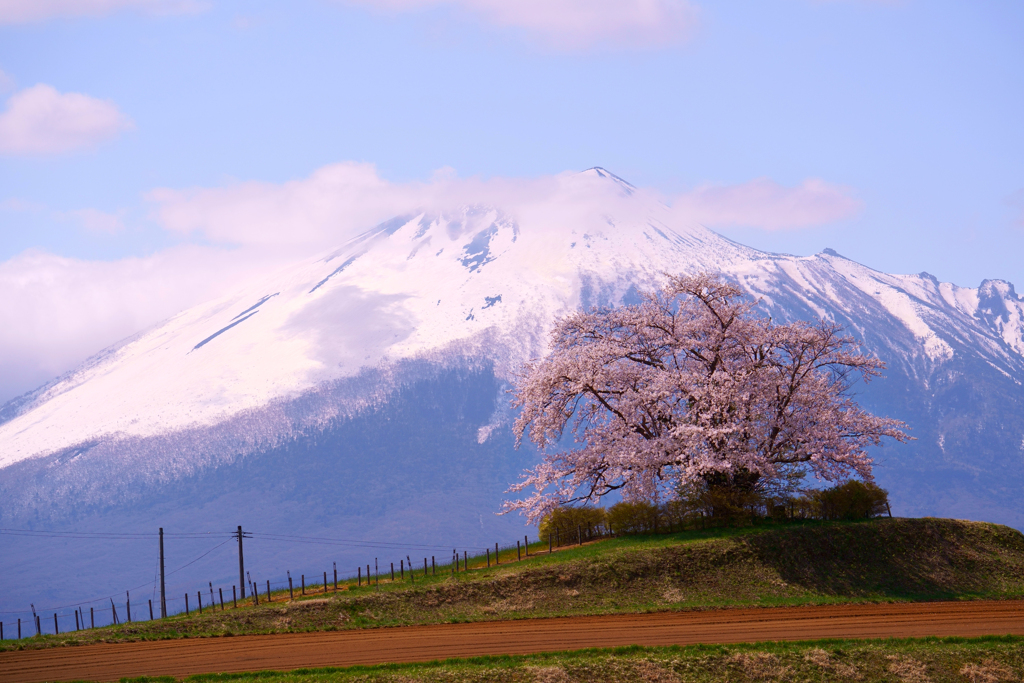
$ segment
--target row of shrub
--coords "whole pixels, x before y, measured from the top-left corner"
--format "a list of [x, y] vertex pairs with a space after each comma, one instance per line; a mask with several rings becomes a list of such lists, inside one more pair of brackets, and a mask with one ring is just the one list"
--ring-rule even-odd
[[580, 540], [605, 535], [639, 535], [665, 533], [697, 528], [754, 524], [761, 520], [783, 521], [815, 519], [826, 520], [857, 520], [891, 514], [886, 491], [871, 483], [851, 481], [831, 488], [805, 491], [795, 496], [727, 496], [718, 491], [682, 498], [661, 504], [642, 502], [620, 502], [606, 509], [592, 506], [557, 508], [542, 519], [539, 530], [540, 539], [546, 543], [550, 536], [554, 544], [576, 543]]

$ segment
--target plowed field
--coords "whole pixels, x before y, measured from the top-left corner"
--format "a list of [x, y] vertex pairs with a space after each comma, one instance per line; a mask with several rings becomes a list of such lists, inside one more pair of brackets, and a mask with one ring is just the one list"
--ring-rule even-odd
[[115, 681], [123, 676], [166, 675], [181, 677], [194, 673], [255, 671], [416, 661], [498, 654], [519, 654], [627, 645], [720, 644], [750, 641], [939, 636], [1024, 635], [1024, 601], [975, 601], [957, 602], [856, 605], [724, 610], [485, 622], [342, 631], [175, 640], [95, 645], [0, 653], [0, 679], [6, 683], [74, 680]]

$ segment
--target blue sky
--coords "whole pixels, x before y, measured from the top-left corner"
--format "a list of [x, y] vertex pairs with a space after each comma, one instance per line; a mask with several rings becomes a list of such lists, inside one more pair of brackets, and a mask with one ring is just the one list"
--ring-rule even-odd
[[[244, 0], [8, 0], [0, 4], [0, 216], [0, 301], [1, 401], [65, 370], [97, 349], [225, 288], [251, 270], [320, 243], [290, 238], [311, 214], [300, 198], [316, 194], [316, 173], [348, 163], [361, 190], [317, 215], [318, 237], [337, 215], [340, 233], [386, 212], [394, 192], [441, 178], [532, 179], [599, 164], [639, 186], [655, 189], [716, 231], [761, 249], [811, 255], [827, 247], [882, 271], [929, 273], [968, 287], [988, 277], [1024, 283], [1024, 3], [1004, 2], [766, 0], [724, 2], [668, 0], [295, 0], [287, 3]], [[268, 196], [297, 187], [298, 196], [282, 203], [274, 225], [253, 228], [231, 217], [245, 214], [237, 188]], [[372, 211], [360, 203], [379, 189]]]

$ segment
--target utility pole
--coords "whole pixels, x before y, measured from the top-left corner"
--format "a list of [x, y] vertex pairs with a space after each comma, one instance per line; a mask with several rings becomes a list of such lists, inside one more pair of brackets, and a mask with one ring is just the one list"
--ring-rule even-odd
[[161, 619], [166, 618], [167, 614], [165, 590], [165, 566], [164, 551], [163, 528], [159, 528], [159, 533], [160, 579], [160, 597]]
[[246, 580], [245, 575], [243, 553], [243, 537], [251, 537], [251, 534], [245, 534], [242, 530], [241, 525], [238, 525], [237, 530], [239, 564], [239, 579], [241, 594], [241, 598], [244, 599], [245, 595]]

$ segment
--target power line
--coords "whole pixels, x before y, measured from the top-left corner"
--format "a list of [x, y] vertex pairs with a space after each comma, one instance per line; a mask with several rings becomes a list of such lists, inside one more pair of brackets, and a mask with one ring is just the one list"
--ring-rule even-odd
[[368, 541], [352, 539], [343, 539], [324, 537], [312, 537], [254, 532], [253, 536], [258, 539], [283, 542], [346, 546], [372, 548], [392, 549], [396, 550], [403, 549], [445, 550], [456, 547], [474, 548], [470, 546], [464, 546], [398, 543], [377, 541]]
[[[450, 548], [476, 549], [472, 546], [417, 544], [324, 537], [301, 536], [256, 532], [251, 536], [267, 541], [361, 548], [375, 548], [387, 550], [446, 550]], [[0, 534], [44, 538], [74, 538], [104, 540], [155, 540], [159, 533], [53, 531], [0, 528]], [[177, 573], [196, 563], [237, 538], [237, 532], [212, 532], [193, 532], [165, 533], [164, 536], [182, 539], [220, 538], [227, 537], [221, 542], [167, 574], [169, 576]], [[57, 611], [110, 600], [119, 595], [121, 591], [112, 595], [55, 607], [41, 608], [37, 611]], [[151, 585], [155, 586], [157, 582], [155, 579], [128, 589], [129, 593]], [[16, 614], [27, 613], [23, 610], [15, 611], [0, 611], [0, 614]], [[250, 537], [250, 532], [246, 532], [246, 537]]]
[[[0, 528], [0, 534], [27, 536], [62, 538], [91, 538], [117, 540], [125, 540], [148, 539], [156, 538], [159, 534], [153, 533], [107, 532], [72, 532], [40, 530]], [[231, 532], [184, 532], [182, 533], [168, 533], [164, 535], [178, 538], [206, 538], [231, 535]]]
[[[77, 601], [76, 603], [55, 607], [40, 608], [36, 611], [55, 611], [84, 604], [90, 604], [109, 600], [120, 595], [120, 590], [118, 593], [96, 599], [84, 601]], [[172, 571], [168, 575], [173, 574], [197, 562], [233, 539], [230, 538], [225, 541], [220, 543], [192, 560]], [[134, 587], [127, 589], [128, 592], [134, 591], [149, 586], [152, 582], [147, 582]], [[25, 610], [0, 612], [0, 614], [16, 614], [25, 613]]]

